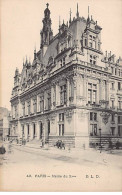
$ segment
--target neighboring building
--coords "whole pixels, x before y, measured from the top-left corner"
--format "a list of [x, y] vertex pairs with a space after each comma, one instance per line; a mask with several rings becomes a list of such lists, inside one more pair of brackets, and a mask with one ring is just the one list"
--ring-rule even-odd
[[7, 108], [0, 107], [0, 140], [4, 140], [8, 139], [8, 138], [10, 134], [10, 121], [11, 117], [10, 114], [10, 110], [9, 112]]
[[59, 32], [54, 37], [51, 27], [50, 11], [47, 3], [47, 7], [44, 12], [43, 27], [40, 33], [41, 39], [40, 49], [38, 52], [34, 51], [34, 59], [32, 65], [26, 58], [21, 74], [17, 68], [15, 72], [14, 83], [11, 100], [12, 118], [11, 125], [12, 123], [11, 135], [23, 138], [29, 141], [43, 139], [45, 143], [53, 144], [60, 139], [72, 146], [82, 146], [85, 144], [87, 147], [94, 139], [98, 140], [100, 135], [99, 128], [101, 128], [101, 135], [107, 137], [122, 138], [122, 58], [116, 59], [114, 54], [110, 52], [104, 55], [101, 48], [101, 34], [102, 28], [88, 15], [87, 21], [84, 17], [79, 17], [78, 6], [77, 9], [76, 18], [71, 19], [71, 12], [69, 22], [59, 25]]

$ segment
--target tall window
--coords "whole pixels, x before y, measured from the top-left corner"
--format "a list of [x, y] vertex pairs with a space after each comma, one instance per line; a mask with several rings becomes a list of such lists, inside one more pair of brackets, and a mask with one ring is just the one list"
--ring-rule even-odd
[[115, 76], [117, 73], [117, 69], [115, 67]]
[[121, 90], [121, 84], [122, 83], [118, 82], [118, 90]]
[[50, 133], [50, 120], [48, 120], [48, 136]]
[[62, 57], [64, 58], [60, 60], [60, 67], [64, 66], [65, 64], [65, 57]]
[[118, 124], [122, 124], [122, 116], [118, 116]]
[[33, 136], [35, 139], [36, 133], [36, 126], [34, 122], [33, 127]]
[[92, 136], [97, 135], [97, 124], [90, 124], [90, 136]]
[[23, 116], [25, 116], [25, 103], [23, 103]]
[[111, 85], [111, 89], [114, 90], [114, 83], [112, 81]]
[[38, 112], [37, 111], [37, 100], [35, 99], [34, 98], [33, 103], [34, 113]]
[[66, 84], [60, 87], [60, 104], [62, 105], [66, 104], [66, 96], [67, 98], [66, 93]]
[[27, 126], [27, 131], [28, 137], [30, 133], [29, 124]]
[[93, 90], [93, 103], [97, 102], [96, 101], [96, 92], [97, 91]]
[[119, 68], [118, 73], [120, 77], [121, 75], [121, 70]]
[[51, 93], [48, 93], [48, 110], [52, 109], [51, 108]]
[[92, 90], [90, 89], [88, 89], [88, 103], [92, 103]]
[[60, 66], [61, 68], [63, 64], [62, 63], [62, 58], [60, 61]]
[[91, 35], [89, 35], [89, 47], [97, 49], [96, 48], [96, 37]]
[[119, 101], [118, 99], [118, 109], [121, 109], [121, 104], [122, 104], [120, 99]]
[[63, 59], [63, 67], [65, 64], [65, 56]]
[[113, 109], [114, 107], [114, 100], [111, 100], [111, 103]]
[[122, 126], [118, 126], [118, 135], [121, 136], [122, 136]]
[[112, 68], [111, 66], [111, 72], [113, 75], [114, 70], [113, 66]]
[[59, 116], [59, 121], [64, 121], [64, 113], [60, 113]]
[[114, 122], [115, 120], [115, 115], [113, 113], [111, 116], [111, 121]]
[[30, 115], [30, 100], [28, 103], [28, 115]]
[[98, 50], [100, 50], [100, 43], [98, 43]]
[[87, 46], [87, 39], [85, 39], [85, 46]]
[[40, 97], [40, 112], [43, 112], [44, 110], [44, 98], [42, 97]]
[[97, 100], [97, 85], [96, 84], [88, 83], [88, 103], [95, 103]]
[[60, 113], [59, 116], [59, 136], [63, 136], [64, 134], [64, 113]]
[[25, 136], [24, 124], [23, 126], [22, 124], [22, 136]]
[[115, 134], [115, 127], [111, 127], [111, 135], [114, 136]]
[[64, 124], [59, 124], [59, 136], [63, 136], [64, 134]]
[[90, 62], [91, 64], [96, 65], [96, 63], [97, 57], [93, 55], [90, 55]]
[[97, 121], [97, 113], [91, 112], [90, 113], [90, 121]]

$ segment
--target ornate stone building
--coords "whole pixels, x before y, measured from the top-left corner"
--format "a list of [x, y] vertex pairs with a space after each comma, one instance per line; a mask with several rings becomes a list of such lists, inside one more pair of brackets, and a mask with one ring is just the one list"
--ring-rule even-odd
[[47, 7], [44, 12], [43, 27], [40, 33], [41, 39], [40, 49], [38, 52], [34, 51], [34, 58], [32, 64], [26, 60], [23, 64], [23, 68], [21, 74], [17, 68], [15, 74], [11, 100], [12, 120], [11, 136], [15, 135], [19, 138], [23, 138], [30, 142], [38, 142], [38, 140], [43, 139], [45, 143], [53, 144], [60, 139], [72, 146], [78, 146], [89, 145], [90, 142], [98, 139], [100, 135], [99, 129], [101, 129], [101, 133], [102, 137], [122, 138], [122, 58], [116, 59], [115, 55], [110, 52], [106, 52], [104, 56], [101, 47], [101, 33], [102, 29], [97, 22], [88, 16], [87, 19], [79, 16], [78, 5], [77, 6], [76, 18], [71, 19], [71, 11], [69, 22], [61, 24], [59, 24], [59, 32], [54, 37], [51, 27], [51, 22], [50, 11], [47, 3]]

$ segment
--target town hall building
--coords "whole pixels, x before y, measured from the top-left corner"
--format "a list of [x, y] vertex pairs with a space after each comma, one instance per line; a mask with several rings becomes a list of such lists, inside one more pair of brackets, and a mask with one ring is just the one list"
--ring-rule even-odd
[[67, 146], [76, 147], [89, 146], [91, 142], [98, 142], [100, 136], [105, 138], [110, 137], [122, 141], [122, 59], [120, 56], [117, 60], [115, 55], [106, 51], [104, 55], [101, 47], [102, 43], [101, 36], [102, 28], [97, 21], [88, 15], [88, 18], [80, 17], [79, 11], [77, 6], [76, 17], [71, 18], [71, 11], [69, 21], [66, 23], [59, 24], [59, 29], [58, 34], [54, 35], [51, 26], [51, 14], [48, 2], [44, 11], [43, 27], [40, 33], [41, 41], [39, 51], [34, 50], [34, 56], [32, 64], [27, 60], [23, 63], [23, 68], [21, 74], [16, 68], [14, 79], [14, 86], [12, 90], [11, 103], [12, 118], [11, 123], [11, 136], [18, 139], [24, 139], [28, 142], [40, 143], [40, 140], [53, 146], [58, 140], [62, 140]]

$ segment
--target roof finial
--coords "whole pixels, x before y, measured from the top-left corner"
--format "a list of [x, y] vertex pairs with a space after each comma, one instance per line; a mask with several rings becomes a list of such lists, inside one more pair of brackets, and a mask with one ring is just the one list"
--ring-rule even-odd
[[64, 23], [64, 18], [63, 20], [63, 25]]
[[88, 24], [90, 20], [89, 15], [89, 5], [88, 8], [88, 13], [87, 24]]
[[59, 15], [59, 29], [61, 25], [60, 17]]
[[23, 67], [24, 65], [24, 56], [23, 58]]
[[76, 12], [77, 19], [79, 17], [78, 6], [78, 2], [77, 5], [77, 14]]
[[27, 58], [27, 54], [26, 57], [26, 64], [28, 62]]
[[45, 4], [47, 5], [47, 9], [49, 5], [49, 4], [50, 3]]
[[71, 24], [71, 16], [72, 12], [71, 11], [71, 7], [70, 9], [70, 15], [69, 24]]
[[35, 45], [34, 52], [36, 52], [36, 42]]

